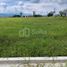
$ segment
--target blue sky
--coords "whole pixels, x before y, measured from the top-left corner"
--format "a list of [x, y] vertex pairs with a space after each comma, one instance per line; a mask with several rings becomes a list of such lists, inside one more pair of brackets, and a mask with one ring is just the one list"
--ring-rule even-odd
[[43, 15], [48, 13], [49, 12], [54, 10], [55, 7], [56, 13], [57, 13], [61, 10], [66, 9], [67, 7], [67, 0], [0, 0], [0, 13], [17, 13], [22, 12], [28, 14], [32, 14], [33, 11], [36, 11], [37, 14], [43, 14]]

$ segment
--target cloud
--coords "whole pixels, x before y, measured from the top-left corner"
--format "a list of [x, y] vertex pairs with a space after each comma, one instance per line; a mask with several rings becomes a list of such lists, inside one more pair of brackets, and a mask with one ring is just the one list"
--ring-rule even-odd
[[53, 10], [54, 10], [54, 7], [58, 13], [59, 11], [67, 8], [67, 0], [0, 0], [0, 13], [17, 13], [21, 12], [26, 13], [31, 13], [31, 15], [33, 11], [37, 11], [35, 12], [38, 13], [44, 14], [49, 12]]

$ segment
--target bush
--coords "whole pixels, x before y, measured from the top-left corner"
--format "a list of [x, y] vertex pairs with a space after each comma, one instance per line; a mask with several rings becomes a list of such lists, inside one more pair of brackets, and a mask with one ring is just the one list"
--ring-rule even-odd
[[19, 15], [15, 15], [12, 17], [22, 17]]

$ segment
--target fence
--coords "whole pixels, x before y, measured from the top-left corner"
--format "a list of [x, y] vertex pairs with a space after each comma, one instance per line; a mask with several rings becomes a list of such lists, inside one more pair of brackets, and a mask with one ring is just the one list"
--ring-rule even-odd
[[18, 58], [0, 58], [0, 67], [67, 67], [67, 57], [18, 57], [20, 58], [16, 57]]

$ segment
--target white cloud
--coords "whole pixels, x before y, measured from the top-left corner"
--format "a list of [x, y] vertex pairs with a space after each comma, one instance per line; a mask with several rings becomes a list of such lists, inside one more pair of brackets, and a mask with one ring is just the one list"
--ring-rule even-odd
[[6, 3], [5, 2], [1, 2], [0, 5], [1, 6], [6, 5]]
[[[32, 13], [34, 11], [38, 12], [36, 13], [41, 13], [42, 14], [47, 13], [52, 10], [54, 10], [55, 7], [57, 12], [60, 10], [67, 8], [67, 5], [65, 4], [64, 3], [63, 5], [58, 3], [62, 3], [67, 2], [66, 0], [62, 1], [63, 0], [0, 0], [0, 13], [16, 13], [21, 12], [28, 13]], [[8, 2], [9, 2], [9, 3], [8, 4]]]

